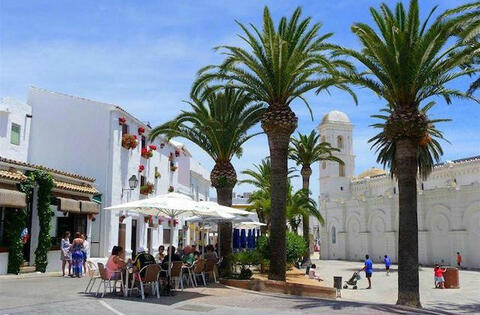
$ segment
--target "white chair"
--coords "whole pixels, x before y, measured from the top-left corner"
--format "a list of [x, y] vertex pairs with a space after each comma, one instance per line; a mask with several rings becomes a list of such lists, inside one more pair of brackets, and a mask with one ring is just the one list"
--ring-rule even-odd
[[[138, 272], [134, 274], [134, 279], [132, 283], [131, 289], [133, 289], [134, 283], [138, 283], [141, 292], [142, 300], [145, 299], [144, 287], [149, 285], [151, 286], [152, 294], [156, 294], [157, 298], [160, 298], [159, 282], [159, 278], [161, 269], [159, 265], [155, 264], [151, 264], [144, 267]], [[142, 279], [141, 274], [144, 273], [144, 277]]]
[[85, 293], [91, 293], [93, 289], [95, 283], [97, 279], [100, 279], [100, 274], [99, 276], [98, 270], [94, 263], [91, 261], [86, 261], [86, 266], [87, 268], [86, 273], [87, 275], [90, 279], [85, 290]]
[[112, 291], [112, 288], [111, 283], [113, 280], [114, 284], [114, 290], [113, 292], [116, 292], [116, 285], [119, 280], [120, 282], [121, 288], [123, 291], [123, 275], [121, 271], [117, 271], [111, 272], [111, 276], [107, 277], [106, 269], [103, 263], [98, 263], [98, 269], [100, 277], [99, 277], [101, 281], [97, 289], [96, 296], [99, 294], [100, 288], [103, 282], [104, 289], [102, 295], [103, 298], [106, 293], [107, 288], [107, 284], [110, 290], [110, 294]]

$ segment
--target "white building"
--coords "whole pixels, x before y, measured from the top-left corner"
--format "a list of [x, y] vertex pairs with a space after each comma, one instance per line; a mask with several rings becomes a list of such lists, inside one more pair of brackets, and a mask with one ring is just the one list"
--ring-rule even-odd
[[[149, 196], [167, 193], [171, 189], [193, 195], [198, 199], [208, 200], [210, 183], [205, 170], [193, 160], [191, 155], [182, 143], [174, 142], [167, 142], [159, 138], [152, 143], [147, 140], [150, 126], [141, 121], [118, 106], [32, 87], [29, 91], [28, 103], [32, 108], [34, 117], [29, 154], [32, 162], [83, 174], [96, 178], [97, 189], [102, 195], [102, 208], [126, 202], [148, 197], [140, 191], [141, 186], [151, 184], [153, 189]], [[126, 212], [111, 212], [102, 210], [94, 225], [90, 236], [92, 256], [106, 256], [113, 246], [119, 244], [124, 247], [128, 256], [140, 246], [148, 248], [153, 252], [161, 244], [178, 244], [178, 235], [183, 236], [182, 222], [177, 225], [174, 240], [169, 240], [170, 228], [167, 221], [159, 222], [162, 218], [152, 218], [150, 223], [146, 223], [147, 218]], [[138, 141], [138, 146], [129, 148], [125, 140], [132, 140], [134, 135]], [[131, 191], [129, 181], [133, 177], [138, 179], [139, 184]], [[142, 150], [149, 151], [150, 158], [142, 157]], [[154, 145], [157, 149], [152, 149], [149, 145]]]
[[[345, 114], [338, 111], [333, 111], [325, 115], [318, 129], [322, 140], [327, 141], [341, 150], [337, 155], [345, 162], [344, 166], [331, 162], [320, 162], [320, 193], [319, 202], [321, 212], [326, 222], [324, 228], [312, 218], [312, 226], [315, 237], [320, 240], [321, 259], [336, 259], [359, 260], [364, 258], [365, 254], [370, 254], [374, 261], [379, 261], [386, 253], [396, 262], [398, 247], [398, 189], [395, 182], [385, 171], [375, 168], [370, 169], [354, 177], [353, 125]], [[455, 264], [457, 251], [462, 253], [465, 267], [480, 268], [480, 253], [478, 243], [480, 239], [480, 157], [473, 157], [437, 165], [426, 181], [418, 180], [419, 259], [421, 264], [430, 265], [436, 263]]]
[[32, 111], [30, 106], [11, 98], [1, 98], [0, 103], [0, 155], [5, 158], [17, 160], [26, 162], [28, 157], [28, 151], [30, 127], [32, 115], [31, 116]]

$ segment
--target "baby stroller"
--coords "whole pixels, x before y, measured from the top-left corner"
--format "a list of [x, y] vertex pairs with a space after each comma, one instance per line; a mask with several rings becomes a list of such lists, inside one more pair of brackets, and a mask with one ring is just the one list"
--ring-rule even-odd
[[353, 289], [357, 289], [357, 281], [361, 279], [359, 272], [354, 272], [351, 278], [347, 281], [345, 281], [345, 285], [343, 287], [344, 289], [348, 289], [349, 286], [352, 286]]

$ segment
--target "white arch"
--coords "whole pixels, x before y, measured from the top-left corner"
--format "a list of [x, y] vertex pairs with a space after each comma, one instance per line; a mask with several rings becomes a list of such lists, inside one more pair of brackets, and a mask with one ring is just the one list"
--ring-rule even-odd
[[443, 216], [447, 219], [448, 225], [448, 230], [452, 230], [452, 223], [451, 212], [452, 212], [450, 208], [446, 206], [441, 204], [439, 204], [432, 206], [427, 212], [425, 218], [425, 224], [426, 228], [430, 231], [431, 231], [435, 230], [433, 228], [434, 218], [439, 216]]

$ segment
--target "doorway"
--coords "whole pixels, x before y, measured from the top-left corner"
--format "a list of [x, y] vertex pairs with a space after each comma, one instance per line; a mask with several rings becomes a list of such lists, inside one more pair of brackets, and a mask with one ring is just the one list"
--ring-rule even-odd
[[136, 255], [137, 245], [137, 219], [132, 219], [131, 239], [131, 243], [132, 257], [133, 259]]
[[149, 227], [147, 229], [147, 249], [148, 253], [153, 254], [152, 241], [152, 229], [153, 228]]
[[118, 242], [118, 246], [125, 248], [126, 238], [126, 224], [124, 223], [119, 223], [119, 227]]

